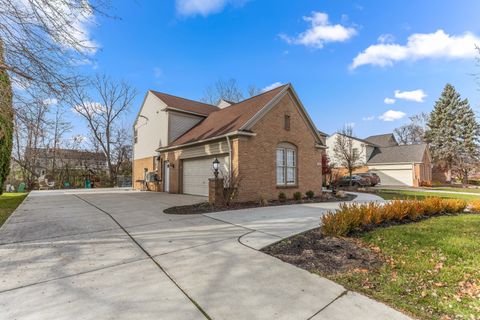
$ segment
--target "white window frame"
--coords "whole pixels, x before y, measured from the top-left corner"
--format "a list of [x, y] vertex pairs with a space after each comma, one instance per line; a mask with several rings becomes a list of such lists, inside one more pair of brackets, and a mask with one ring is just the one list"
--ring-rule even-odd
[[[296, 186], [298, 182], [297, 171], [297, 152], [296, 148], [292, 147], [276, 147], [276, 182], [277, 186], [285, 187], [290, 186]], [[293, 180], [289, 181], [289, 171], [293, 170]], [[279, 160], [279, 152], [281, 152], [283, 159]], [[293, 158], [289, 160], [289, 154], [293, 153]], [[282, 177], [279, 176], [279, 169], [282, 173]]]

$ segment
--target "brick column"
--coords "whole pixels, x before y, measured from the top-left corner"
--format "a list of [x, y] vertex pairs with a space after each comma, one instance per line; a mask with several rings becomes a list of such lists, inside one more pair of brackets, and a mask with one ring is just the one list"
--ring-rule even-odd
[[224, 204], [223, 188], [224, 188], [223, 178], [217, 178], [219, 179], [212, 178], [210, 179], [209, 180], [209, 203], [216, 206], [220, 206]]

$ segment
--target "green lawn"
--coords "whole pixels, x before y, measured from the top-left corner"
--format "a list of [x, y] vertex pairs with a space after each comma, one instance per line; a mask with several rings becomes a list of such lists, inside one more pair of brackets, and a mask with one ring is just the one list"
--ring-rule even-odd
[[377, 272], [358, 272], [329, 277], [350, 289], [358, 291], [422, 319], [480, 319], [480, 215], [463, 214], [458, 216], [444, 216], [432, 218], [421, 222], [379, 229], [363, 235], [361, 239], [365, 242], [379, 248], [387, 259], [387, 263]]
[[453, 192], [446, 193], [440, 192], [413, 191], [409, 190], [399, 190], [381, 189], [377, 191], [377, 195], [378, 195], [386, 200], [399, 199], [403, 200], [404, 199], [417, 199], [421, 200], [427, 197], [454, 198], [458, 199], [469, 200], [480, 199], [480, 195], [470, 195], [460, 194]]
[[438, 190], [456, 192], [460, 192], [475, 193], [479, 193], [480, 195], [480, 189], [476, 188], [464, 188], [446, 187], [436, 187], [432, 189], [434, 190]]
[[10, 215], [20, 204], [25, 198], [27, 195], [27, 193], [4, 193], [4, 194], [0, 196], [0, 227], [5, 222]]

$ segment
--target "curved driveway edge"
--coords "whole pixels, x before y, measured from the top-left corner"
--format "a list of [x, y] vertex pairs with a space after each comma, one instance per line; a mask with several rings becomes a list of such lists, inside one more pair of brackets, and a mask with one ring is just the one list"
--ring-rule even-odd
[[345, 290], [342, 286], [259, 252], [256, 248], [281, 239], [319, 222], [319, 216], [326, 210], [335, 208], [330, 204], [316, 204], [277, 207], [270, 213], [266, 208], [242, 210], [205, 215], [172, 216], [161, 213], [168, 206], [198, 202], [204, 198], [156, 193], [112, 191], [108, 193], [69, 194], [57, 193], [32, 193], [0, 232], [0, 319], [209, 319], [409, 319], [385, 305]]

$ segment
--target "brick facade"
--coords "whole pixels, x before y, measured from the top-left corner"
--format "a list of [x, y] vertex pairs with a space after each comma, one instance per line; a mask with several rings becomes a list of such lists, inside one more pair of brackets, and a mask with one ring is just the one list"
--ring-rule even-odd
[[[252, 131], [255, 135], [250, 137], [240, 136], [231, 138], [231, 150], [232, 172], [240, 177], [238, 195], [235, 201], [257, 201], [261, 199], [269, 200], [277, 199], [280, 192], [284, 192], [288, 198], [293, 198], [293, 193], [298, 191], [304, 193], [312, 189], [318, 196], [322, 191], [322, 157], [323, 149], [316, 147], [317, 141], [312, 130], [307, 123], [293, 98], [288, 93], [265, 115], [253, 126]], [[278, 145], [285, 142], [294, 145], [297, 149], [297, 186], [279, 187], [276, 183], [276, 150]], [[156, 187], [156, 191], [163, 191], [163, 161], [169, 161], [170, 165], [170, 193], [182, 193], [182, 154], [190, 149], [178, 149], [161, 153], [161, 164], [156, 174], [160, 180]], [[153, 168], [153, 165], [148, 166], [148, 159], [141, 159], [134, 162], [134, 180], [143, 179], [143, 168]], [[286, 131], [285, 124], [285, 115], [289, 115], [290, 129]], [[153, 164], [151, 158], [149, 163]]]
[[[294, 193], [298, 191], [304, 193], [311, 190], [320, 195], [322, 191], [322, 172], [321, 167], [323, 150], [315, 147], [316, 140], [311, 129], [301, 115], [300, 111], [290, 96], [286, 95], [262, 118], [256, 123], [252, 130], [257, 135], [252, 137], [235, 139], [233, 145], [233, 169], [237, 171], [240, 178], [240, 186], [237, 201], [257, 201], [261, 199], [271, 200], [277, 199], [280, 192], [284, 192], [288, 198], [292, 198]], [[297, 187], [278, 187], [276, 183], [276, 147], [283, 142], [287, 142], [296, 146], [297, 150]], [[286, 130], [284, 122], [286, 113], [290, 116], [290, 130]]]

